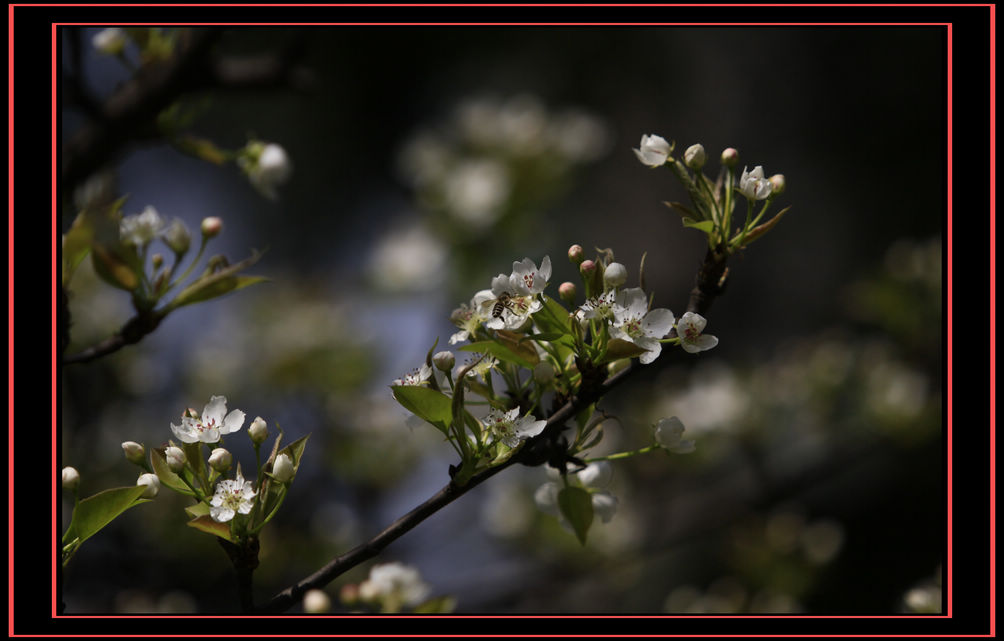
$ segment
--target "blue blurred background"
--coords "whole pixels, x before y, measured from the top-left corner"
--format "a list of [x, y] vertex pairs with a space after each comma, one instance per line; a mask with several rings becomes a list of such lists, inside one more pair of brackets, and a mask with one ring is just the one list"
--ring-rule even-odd
[[[200, 91], [183, 98], [198, 114], [189, 131], [235, 150], [252, 136], [283, 145], [295, 169], [275, 201], [261, 197], [234, 165], [218, 167], [150, 140], [130, 146], [111, 168], [128, 215], [150, 206], [196, 230], [204, 216], [221, 216], [225, 230], [210, 248], [236, 262], [256, 248], [268, 251], [251, 271], [270, 281], [175, 313], [139, 343], [93, 363], [64, 368], [62, 458], [82, 473], [84, 494], [134, 482], [136, 470], [121, 457], [122, 440], [162, 445], [184, 407], [202, 408], [211, 395], [226, 395], [229, 406], [282, 426], [288, 438], [311, 437], [294, 489], [263, 537], [255, 597], [261, 601], [377, 532], [447, 483], [453, 452], [431, 427], [411, 429], [387, 385], [420, 364], [437, 337], [437, 350], [449, 348], [450, 312], [518, 260], [552, 257], [552, 290], [577, 274], [565, 257], [569, 244], [612, 249], [635, 285], [640, 259], [656, 304], [682, 314], [704, 249], [704, 240], [661, 203], [687, 199], [669, 171], [643, 167], [631, 152], [645, 133], [708, 149], [708, 174], [716, 175], [721, 149], [737, 147], [742, 165], [785, 174], [788, 187], [777, 203], [793, 207], [777, 228], [732, 261], [729, 288], [707, 316], [719, 347], [695, 356], [672, 349], [600, 405], [613, 416], [597, 454], [647, 446], [655, 419], [679, 415], [698, 448], [691, 455], [653, 455], [616, 463], [610, 489], [620, 500], [613, 521], [595, 525], [585, 547], [534, 504], [534, 491], [548, 479], [543, 468], [511, 468], [435, 515], [380, 555], [418, 568], [434, 594], [455, 596], [457, 613], [793, 612], [858, 614], [937, 610], [945, 540], [942, 396], [942, 230], [945, 220], [945, 39], [937, 28], [304, 28], [232, 28], [216, 46], [220, 55], [262, 54], [301, 44], [312, 81], [304, 90]], [[131, 510], [83, 547], [65, 574], [66, 612], [212, 612], [236, 607], [230, 563], [211, 537], [184, 526], [183, 499], [164, 490], [154, 503]], [[96, 280], [86, 261], [71, 283], [72, 353], [114, 332], [130, 316], [129, 296]], [[125, 66], [88, 48], [95, 29], [82, 29], [80, 37], [86, 81], [98, 96], [108, 96], [131, 75]], [[72, 135], [87, 117], [64, 100], [63, 134]], [[365, 579], [368, 563], [327, 586], [337, 605], [340, 586]], [[241, 435], [226, 442], [239, 460], [254, 460], [250, 443]]]

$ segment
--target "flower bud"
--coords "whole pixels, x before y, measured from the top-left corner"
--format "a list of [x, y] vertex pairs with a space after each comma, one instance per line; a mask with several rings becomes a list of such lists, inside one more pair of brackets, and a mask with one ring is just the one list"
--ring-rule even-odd
[[700, 169], [704, 166], [706, 159], [706, 154], [702, 145], [698, 144], [694, 144], [687, 149], [684, 153], [684, 161], [687, 166], [695, 170]]
[[345, 605], [353, 605], [359, 602], [359, 590], [357, 584], [346, 584], [341, 587], [339, 597], [341, 602]]
[[581, 245], [573, 244], [568, 250], [568, 257], [571, 263], [578, 265], [581, 264], [584, 259], [584, 250]]
[[178, 473], [183, 469], [187, 461], [187, 457], [182, 449], [176, 446], [171, 446], [166, 448], [165, 453], [165, 460], [167, 465], [172, 472]]
[[724, 149], [721, 156], [721, 163], [728, 167], [735, 166], [739, 158], [739, 152], [734, 148], [729, 148]]
[[248, 434], [254, 444], [259, 445], [265, 441], [268, 436], [267, 423], [260, 417], [256, 417], [248, 429]]
[[126, 45], [126, 34], [124, 30], [120, 28], [113, 27], [104, 29], [93, 36], [92, 41], [93, 47], [99, 52], [103, 54], [116, 56], [122, 53]]
[[555, 375], [555, 371], [553, 365], [547, 361], [541, 361], [533, 368], [533, 378], [536, 383], [540, 385], [548, 385], [553, 382]]
[[137, 442], [127, 441], [120, 444], [124, 452], [126, 459], [135, 464], [142, 465], [145, 457], [145, 451], [143, 446]]
[[592, 260], [584, 260], [579, 266], [580, 273], [586, 276], [590, 276], [594, 272], [596, 268], [596, 263]]
[[623, 285], [627, 279], [627, 272], [624, 264], [613, 262], [606, 266], [603, 276], [604, 283], [609, 289]]
[[566, 302], [566, 303], [573, 304], [577, 293], [577, 289], [574, 283], [570, 282], [565, 282], [560, 285], [558, 290], [560, 298]]
[[227, 450], [223, 448], [215, 448], [211, 453], [208, 460], [209, 465], [215, 470], [221, 473], [225, 472], [231, 467], [233, 460], [231, 453]]
[[152, 265], [155, 270], [159, 270], [162, 265], [163, 265], [164, 259], [163, 255], [159, 253], [155, 253], [151, 258]]
[[455, 364], [455, 357], [453, 353], [444, 350], [433, 355], [432, 359], [435, 366], [440, 370], [444, 372], [450, 372]]
[[771, 194], [778, 194], [783, 193], [786, 187], [786, 183], [785, 178], [783, 174], [775, 174], [769, 178], [769, 182], [772, 184]]
[[326, 592], [318, 589], [311, 589], [304, 594], [303, 601], [303, 608], [305, 613], [310, 614], [321, 614], [329, 611], [331, 605], [331, 601]]
[[66, 490], [74, 491], [78, 487], [80, 480], [80, 474], [74, 467], [68, 466], [62, 469], [61, 473], [62, 487]]
[[146, 489], [143, 493], [140, 498], [153, 498], [158, 494], [161, 484], [159, 479], [156, 474], [148, 473], [144, 473], [138, 479], [136, 485], [139, 486], [146, 486]]
[[292, 479], [295, 471], [290, 457], [286, 454], [281, 454], [277, 456], [273, 466], [272, 474], [279, 482], [286, 483]]
[[189, 408], [183, 412], [182, 418], [191, 418], [198, 419], [200, 416], [198, 412], [193, 408]]
[[201, 232], [204, 238], [211, 238], [217, 236], [222, 230], [223, 223], [219, 217], [205, 217], [201, 224]]
[[191, 238], [189, 231], [183, 222], [179, 219], [175, 218], [167, 229], [163, 232], [162, 239], [175, 254], [183, 254], [187, 252], [190, 246]]

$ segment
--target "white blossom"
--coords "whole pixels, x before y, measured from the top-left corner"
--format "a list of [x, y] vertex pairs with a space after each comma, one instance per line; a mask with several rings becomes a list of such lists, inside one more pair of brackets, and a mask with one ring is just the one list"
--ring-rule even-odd
[[672, 329], [675, 319], [673, 313], [667, 309], [658, 309], [648, 310], [648, 299], [640, 288], [623, 289], [617, 296], [612, 329], [612, 337], [632, 342], [647, 351], [639, 356], [639, 360], [644, 364], [652, 363], [660, 354], [662, 347], [660, 340]]
[[101, 30], [92, 37], [92, 46], [99, 52], [106, 55], [119, 55], [123, 51], [127, 41], [126, 33], [122, 28], [112, 27]]
[[533, 295], [543, 292], [552, 274], [552, 268], [549, 256], [545, 256], [542, 261], [539, 270], [535, 262], [528, 258], [521, 261], [514, 261], [512, 273], [509, 278], [511, 287], [519, 295]]
[[217, 484], [215, 493], [210, 502], [210, 517], [217, 522], [226, 522], [232, 520], [237, 513], [244, 514], [249, 514], [254, 504], [253, 500], [257, 493], [253, 487], [253, 482], [244, 480], [239, 465], [235, 480], [223, 480]]
[[359, 597], [366, 601], [378, 601], [391, 602], [399, 606], [411, 606], [419, 604], [430, 592], [429, 586], [425, 584], [416, 568], [396, 562], [375, 565], [371, 568], [368, 578], [359, 585]]
[[[501, 274], [493, 278], [491, 291], [492, 297], [481, 304], [482, 311], [489, 315], [485, 323], [486, 328], [498, 330], [500, 329], [515, 330], [521, 327], [528, 319], [530, 315], [542, 309], [542, 303], [534, 295], [526, 293], [515, 287], [514, 282], [515, 271], [509, 276]], [[502, 304], [501, 313], [497, 317], [494, 313], [496, 304]], [[547, 260], [548, 273], [550, 269], [550, 264]], [[537, 277], [530, 277], [531, 281]], [[519, 277], [522, 281], [523, 274]]]
[[633, 150], [638, 158], [642, 163], [651, 167], [658, 167], [665, 164], [671, 150], [669, 143], [663, 138], [657, 135], [643, 135], [640, 143], [640, 147]]
[[398, 386], [417, 386], [426, 385], [426, 382], [432, 374], [432, 370], [428, 364], [423, 363], [421, 367], [411, 371], [401, 378], [393, 380], [393, 385]]
[[764, 174], [762, 166], [756, 166], [752, 172], [748, 172], [745, 166], [739, 182], [739, 190], [748, 200], [762, 200], [766, 198], [771, 194], [773, 186], [771, 182], [764, 178]]
[[696, 446], [694, 441], [690, 440], [683, 440], [682, 435], [685, 429], [681, 421], [676, 416], [668, 418], [663, 418], [659, 419], [654, 427], [654, 436], [659, 446], [669, 451], [681, 454], [693, 452]]
[[164, 457], [167, 465], [171, 471], [176, 473], [181, 471], [187, 462], [187, 458], [183, 450], [176, 446], [170, 446], [165, 449]]
[[686, 312], [680, 320], [677, 326], [677, 332], [681, 340], [681, 345], [686, 352], [695, 353], [711, 349], [719, 343], [718, 338], [711, 335], [703, 335], [702, 332], [708, 321], [702, 316], [692, 312]]
[[164, 222], [157, 211], [153, 206], [147, 206], [140, 214], [125, 216], [120, 223], [120, 236], [123, 242], [142, 247], [147, 245], [159, 235], [161, 234], [165, 226]]
[[292, 164], [285, 149], [276, 143], [263, 143], [255, 141], [246, 146], [248, 157], [242, 164], [252, 185], [261, 193], [267, 197], [273, 199], [277, 198], [277, 188], [288, 180], [293, 171]]
[[501, 441], [511, 448], [515, 448], [522, 441], [537, 435], [541, 433], [547, 424], [546, 420], [537, 420], [531, 416], [519, 416], [519, 407], [504, 411], [492, 408], [482, 422], [493, 439]]
[[461, 329], [449, 338], [449, 344], [453, 345], [466, 340], [473, 336], [481, 324], [491, 319], [491, 306], [486, 306], [487, 301], [494, 301], [493, 291], [485, 289], [476, 293], [472, 299], [470, 305], [462, 304], [460, 308], [454, 310], [450, 317], [451, 321]]
[[201, 417], [197, 418], [186, 416], [182, 418], [181, 426], [171, 424], [171, 428], [177, 438], [186, 443], [202, 442], [207, 443], [215, 443], [219, 441], [221, 436], [227, 434], [239, 431], [243, 424], [245, 417], [245, 412], [236, 409], [226, 414], [226, 398], [222, 396], [212, 396], [209, 403], [205, 407]]

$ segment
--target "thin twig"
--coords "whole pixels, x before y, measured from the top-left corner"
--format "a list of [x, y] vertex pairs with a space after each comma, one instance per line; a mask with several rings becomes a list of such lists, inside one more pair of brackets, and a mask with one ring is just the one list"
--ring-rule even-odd
[[[520, 461], [518, 454], [504, 463], [475, 475], [462, 488], [450, 483], [426, 501], [398, 519], [375, 537], [333, 560], [313, 574], [283, 590], [257, 609], [258, 612], [269, 613], [283, 612], [299, 601], [308, 590], [325, 586], [343, 573], [378, 554], [391, 543], [415, 527], [427, 518], [478, 485], [510, 466]], [[522, 450], [530, 450], [535, 443], [549, 438], [565, 428], [565, 423], [585, 407], [595, 402], [641, 368], [633, 361], [628, 367], [602, 382], [591, 393], [575, 397], [551, 414], [543, 431], [525, 443]], [[698, 273], [695, 286], [691, 293], [687, 309], [703, 315], [721, 292], [727, 257], [708, 251]]]

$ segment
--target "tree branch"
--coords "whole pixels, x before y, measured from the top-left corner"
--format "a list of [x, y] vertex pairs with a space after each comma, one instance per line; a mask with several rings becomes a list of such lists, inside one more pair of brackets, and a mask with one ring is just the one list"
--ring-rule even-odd
[[[112, 353], [127, 345], [136, 343], [146, 335], [154, 331], [164, 318], [162, 314], [155, 312], [144, 312], [133, 316], [120, 330], [110, 337], [99, 343], [70, 356], [62, 358], [62, 363], [66, 365], [88, 362]], [[68, 328], [65, 338], [61, 336], [61, 341], [69, 341]], [[68, 325], [68, 314], [66, 322]], [[65, 350], [65, 345], [61, 348]]]
[[[574, 398], [551, 414], [543, 431], [526, 442], [518, 453], [504, 463], [474, 475], [463, 488], [450, 483], [423, 503], [395, 521], [372, 539], [337, 557], [313, 574], [283, 590], [256, 610], [260, 613], [276, 613], [283, 612], [299, 601], [308, 590], [323, 587], [348, 570], [377, 555], [390, 544], [433, 514], [491, 477], [512, 465], [521, 462], [520, 453], [531, 450], [535, 444], [547, 439], [563, 430], [566, 422], [572, 419], [579, 411], [598, 400], [641, 368], [637, 362], [632, 362], [627, 368], [608, 378], [588, 392]], [[688, 311], [703, 314], [722, 290], [721, 284], [725, 272], [727, 256], [720, 256], [709, 250], [700, 269], [688, 303]]]

